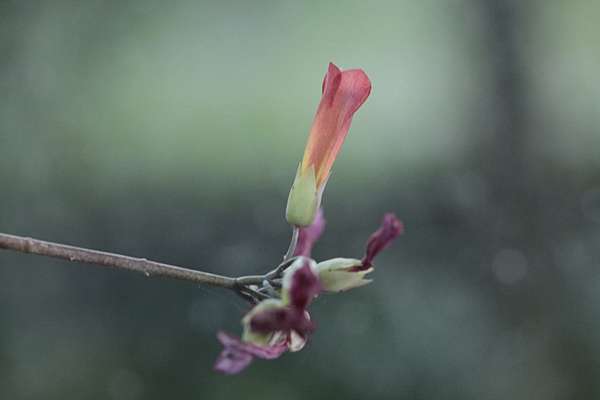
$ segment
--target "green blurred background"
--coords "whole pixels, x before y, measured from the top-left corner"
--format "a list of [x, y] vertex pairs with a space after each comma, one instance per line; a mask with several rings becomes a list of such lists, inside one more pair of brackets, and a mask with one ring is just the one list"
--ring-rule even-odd
[[356, 117], [324, 197], [328, 228], [313, 254], [318, 259], [361, 256], [365, 241], [386, 211], [394, 211], [406, 224], [406, 233], [379, 260], [372, 285], [342, 295], [322, 296], [312, 309], [319, 328], [306, 349], [273, 362], [257, 362], [240, 377], [223, 377], [212, 372], [211, 366], [220, 349], [214, 333], [221, 328], [236, 333], [246, 304], [229, 292], [22, 254], [0, 251], [0, 399], [333, 399], [600, 399], [600, 3], [596, 1], [519, 1], [515, 0], [389, 1], [31, 1], [0, 1], [0, 231], [143, 257], [228, 275], [258, 273], [278, 262], [288, 243], [289, 229], [283, 218], [286, 198], [320, 95], [321, 80], [330, 60], [343, 68], [362, 67], [372, 79], [373, 93]]

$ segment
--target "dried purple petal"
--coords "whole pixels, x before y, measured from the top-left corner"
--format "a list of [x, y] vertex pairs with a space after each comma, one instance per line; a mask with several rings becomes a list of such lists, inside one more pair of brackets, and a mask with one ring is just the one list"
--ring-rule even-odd
[[229, 348], [235, 348], [262, 359], [274, 359], [279, 357], [286, 349], [285, 344], [279, 344], [272, 346], [261, 346], [248, 342], [244, 342], [237, 338], [224, 332], [218, 332], [217, 337], [224, 347]]
[[229, 348], [225, 347], [218, 357], [214, 365], [214, 370], [223, 374], [232, 375], [239, 373], [247, 367], [249, 366], [253, 359], [252, 355], [235, 348]]
[[372, 234], [367, 243], [366, 252], [362, 260], [362, 265], [353, 270], [357, 271], [366, 270], [372, 266], [372, 262], [376, 255], [388, 246], [394, 238], [403, 233], [404, 228], [402, 222], [392, 213], [385, 214], [380, 228]]
[[227, 374], [237, 374], [247, 367], [252, 361], [254, 357], [265, 359], [273, 359], [278, 358], [281, 354], [287, 350], [287, 344], [284, 342], [274, 346], [259, 346], [251, 343], [243, 342], [239, 339], [224, 332], [219, 332], [217, 335], [218, 340], [223, 344], [224, 348], [217, 359], [214, 366], [215, 371]]
[[313, 245], [319, 239], [325, 228], [326, 221], [323, 215], [323, 210], [319, 209], [312, 224], [306, 227], [300, 228], [299, 232], [298, 241], [294, 252], [294, 256], [301, 256], [310, 257]]

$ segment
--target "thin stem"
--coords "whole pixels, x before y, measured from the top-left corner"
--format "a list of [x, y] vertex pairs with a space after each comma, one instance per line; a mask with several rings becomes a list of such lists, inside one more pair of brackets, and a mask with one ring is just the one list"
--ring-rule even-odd
[[262, 283], [265, 279], [265, 275], [249, 275], [247, 276], [243, 276], [235, 278], [235, 281], [237, 285], [247, 286], [248, 285], [261, 285]]
[[257, 304], [260, 301], [245, 292], [241, 289], [239, 289], [234, 292], [237, 294], [243, 299], [253, 305]]
[[244, 287], [242, 290], [245, 294], [249, 295], [260, 301], [261, 300], [269, 299], [271, 297], [270, 296], [252, 288], [248, 287]]
[[269, 281], [278, 277], [299, 257], [293, 257], [284, 261], [277, 267], [271, 271], [266, 274], [265, 275], [265, 279]]
[[257, 291], [266, 293], [271, 297], [278, 297], [279, 295], [275, 289], [274, 286], [269, 283], [270, 282], [266, 280], [263, 282], [263, 286]]
[[267, 273], [263, 275], [252, 275], [242, 276], [235, 278], [237, 285], [261, 285], [265, 280], [269, 281], [273, 279], [278, 278], [284, 270], [290, 266], [298, 257], [292, 257], [278, 265], [276, 268]]
[[299, 233], [299, 229], [297, 226], [293, 226], [292, 236], [291, 239], [289, 247], [285, 255], [283, 260], [286, 261], [292, 258], [294, 255], [298, 241]]
[[149, 277], [164, 277], [236, 290], [240, 290], [235, 278], [228, 277], [166, 264], [149, 260], [88, 249], [23, 237], [0, 233], [0, 248], [21, 252], [58, 258], [74, 262], [80, 262], [94, 264], [101, 266], [143, 273]]

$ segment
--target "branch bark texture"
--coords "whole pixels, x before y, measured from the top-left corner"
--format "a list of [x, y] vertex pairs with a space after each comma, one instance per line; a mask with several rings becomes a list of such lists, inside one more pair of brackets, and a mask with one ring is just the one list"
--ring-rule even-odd
[[163, 277], [175, 279], [201, 284], [232, 289], [237, 289], [238, 283], [236, 278], [228, 277], [153, 261], [143, 258], [139, 258], [105, 252], [39, 240], [31, 238], [0, 233], [0, 248], [20, 252], [52, 257], [74, 262], [87, 263], [105, 267], [142, 273], [149, 277]]

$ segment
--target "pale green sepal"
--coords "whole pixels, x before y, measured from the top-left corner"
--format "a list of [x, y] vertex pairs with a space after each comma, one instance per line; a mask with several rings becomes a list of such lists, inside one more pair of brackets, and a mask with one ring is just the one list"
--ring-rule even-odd
[[286, 219], [291, 225], [300, 226], [308, 226], [313, 222], [320, 204], [320, 195], [316, 185], [316, 179], [314, 167], [312, 165], [303, 171], [301, 164], [298, 168], [292, 187], [289, 194], [286, 210]]
[[362, 271], [351, 271], [352, 268], [357, 267], [361, 265], [361, 261], [356, 259], [340, 258], [335, 258], [317, 264], [317, 268], [322, 289], [331, 292], [340, 292], [366, 285], [372, 281], [369, 279], [365, 279], [365, 275], [371, 272], [372, 268]]

